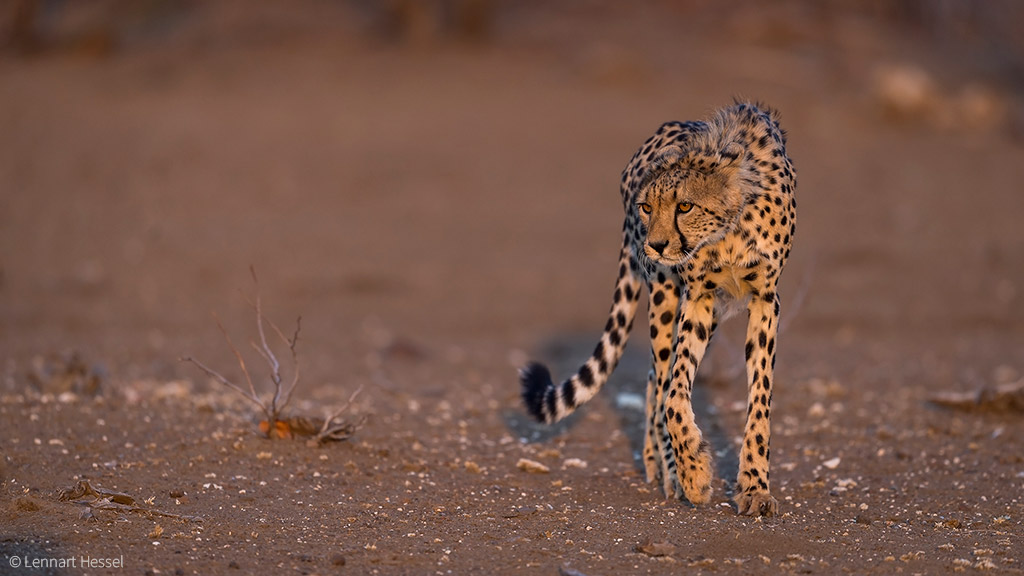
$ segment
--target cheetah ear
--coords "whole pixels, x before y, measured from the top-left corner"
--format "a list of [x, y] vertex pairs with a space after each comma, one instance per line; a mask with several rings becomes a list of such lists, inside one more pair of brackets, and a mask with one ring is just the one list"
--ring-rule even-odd
[[662, 172], [671, 166], [681, 161], [684, 157], [684, 152], [680, 147], [673, 145], [669, 145], [658, 149], [650, 158], [645, 167], [641, 181], [645, 185], [651, 181], [656, 175]]
[[683, 150], [679, 146], [669, 145], [658, 150], [658, 151], [653, 160], [654, 169], [656, 170], [667, 167], [678, 162], [683, 158], [684, 154]]
[[720, 157], [722, 167], [738, 167], [745, 153], [744, 147], [739, 142], [729, 142], [719, 153], [719, 159]]

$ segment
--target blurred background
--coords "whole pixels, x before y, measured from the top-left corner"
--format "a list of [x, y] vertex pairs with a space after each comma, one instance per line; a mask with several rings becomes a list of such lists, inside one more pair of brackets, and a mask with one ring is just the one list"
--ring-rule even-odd
[[799, 177], [799, 220], [795, 252], [783, 281], [784, 304], [791, 313], [779, 368], [791, 377], [843, 373], [882, 387], [894, 377], [963, 387], [1016, 373], [1024, 364], [1024, 199], [1024, 4], [1009, 0], [714, 1], [294, 0], [289, 2], [228, 0], [5, 0], [0, 6], [0, 344], [9, 374], [33, 356], [75, 349], [118, 375], [172, 377], [182, 372], [178, 355], [220, 343], [209, 313], [218, 309], [231, 329], [251, 323], [237, 290], [251, 290], [247, 267], [256, 266], [270, 314], [282, 324], [301, 312], [315, 378], [341, 373], [353, 360], [351, 349], [383, 332], [456, 357], [531, 351], [552, 334], [598, 331], [610, 300], [621, 220], [618, 175], [639, 144], [663, 121], [699, 119], [736, 98], [758, 100], [780, 110]]

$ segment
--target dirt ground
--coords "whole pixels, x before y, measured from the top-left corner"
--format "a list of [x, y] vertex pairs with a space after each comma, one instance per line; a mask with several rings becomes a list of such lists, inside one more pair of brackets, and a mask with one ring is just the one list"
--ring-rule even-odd
[[[161, 15], [134, 14], [98, 31], [50, 13], [54, 30], [25, 54], [8, 48], [0, 64], [0, 574], [584, 574], [910, 574], [1024, 572], [1024, 420], [1013, 410], [951, 410], [928, 402], [935, 393], [986, 390], [1024, 379], [1024, 196], [1024, 56], [1020, 46], [994, 34], [980, 39], [945, 20], [901, 20], [870, 11], [809, 9], [805, 3], [744, 4], [729, 13], [713, 4], [497, 3], [489, 25], [468, 40], [439, 25], [396, 34], [368, 4], [312, 2], [291, 4], [202, 3]], [[664, 120], [697, 119], [736, 96], [761, 100], [781, 110], [798, 176], [799, 222], [794, 253], [782, 281], [783, 313], [773, 410], [772, 485], [781, 514], [769, 519], [738, 517], [729, 499], [744, 408], [740, 321], [726, 326], [701, 374], [698, 417], [719, 456], [715, 496], [705, 508], [667, 500], [644, 480], [638, 459], [647, 348], [640, 328], [609, 388], [567, 422], [549, 430], [526, 421], [515, 368], [537, 357], [567, 375], [591, 350], [611, 300], [621, 221], [618, 175], [638, 145]], [[363, 387], [345, 417], [366, 420], [350, 440], [321, 446], [260, 437], [252, 404], [179, 359], [189, 353], [238, 381], [242, 375], [212, 316], [215, 311], [267, 391], [260, 358], [245, 345], [256, 336], [249, 265], [257, 270], [266, 315], [287, 331], [300, 314], [300, 381], [290, 413], [319, 416]], [[125, 497], [92, 507], [58, 497], [82, 481]], [[540, 462], [548, 472], [524, 472], [520, 459]]]

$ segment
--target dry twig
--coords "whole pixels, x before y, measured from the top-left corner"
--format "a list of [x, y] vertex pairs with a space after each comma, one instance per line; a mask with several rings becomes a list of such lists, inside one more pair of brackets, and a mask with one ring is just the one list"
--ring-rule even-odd
[[[235, 357], [248, 387], [238, 385], [204, 363], [190, 356], [183, 356], [182, 360], [191, 363], [216, 381], [234, 390], [260, 408], [265, 418], [259, 425], [262, 432], [269, 437], [290, 438], [296, 435], [313, 437], [310, 442], [318, 445], [330, 441], [338, 441], [348, 439], [363, 422], [365, 418], [357, 422], [343, 422], [338, 419], [348, 409], [363, 387], [358, 388], [343, 406], [323, 419], [298, 416], [287, 418], [281, 417], [298, 384], [300, 372], [297, 351], [297, 345], [301, 329], [301, 316], [297, 318], [295, 330], [289, 338], [273, 321], [266, 318], [263, 313], [258, 280], [254, 268], [249, 267], [256, 290], [252, 300], [242, 294], [246, 301], [255, 311], [257, 327], [258, 341], [251, 341], [250, 345], [267, 364], [274, 390], [269, 402], [260, 397], [256, 390], [252, 377], [242, 354], [232, 340], [218, 317], [214, 314], [217, 326]], [[267, 338], [266, 326], [288, 349], [291, 359], [291, 376], [287, 379], [282, 371], [282, 365]]]
[[[74, 487], [58, 490], [58, 501], [69, 501], [86, 507], [90, 510], [101, 510], [140, 513], [150, 517], [164, 517], [186, 522], [202, 522], [202, 517], [181, 515], [144, 507], [139, 505], [135, 498], [127, 494], [115, 492], [92, 486], [87, 480], [79, 480]], [[148, 499], [147, 504], [152, 502]]]

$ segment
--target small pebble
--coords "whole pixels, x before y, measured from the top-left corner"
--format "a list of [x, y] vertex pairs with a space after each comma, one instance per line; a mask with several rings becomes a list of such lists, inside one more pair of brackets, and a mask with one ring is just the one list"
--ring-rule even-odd
[[549, 467], [539, 462], [521, 457], [517, 463], [517, 468], [528, 473], [549, 473], [550, 471]]
[[587, 462], [578, 458], [567, 458], [563, 463], [562, 468], [585, 468], [589, 465]]

